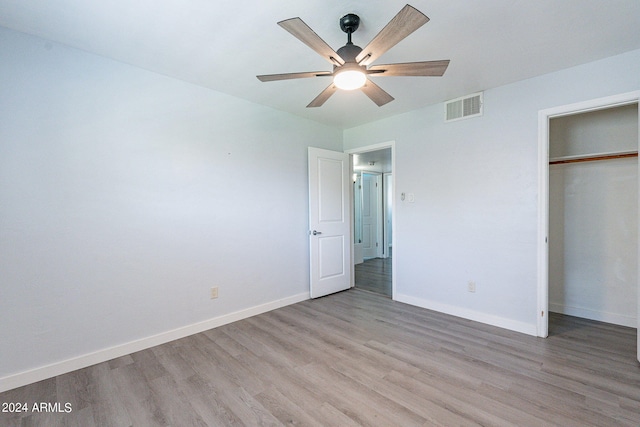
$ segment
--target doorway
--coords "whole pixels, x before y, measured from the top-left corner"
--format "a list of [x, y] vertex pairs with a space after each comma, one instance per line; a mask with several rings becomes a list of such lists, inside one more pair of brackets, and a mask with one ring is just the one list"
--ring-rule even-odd
[[[553, 242], [549, 222], [556, 221], [551, 227], [557, 232], [564, 224], [556, 218], [550, 218], [551, 202], [558, 201], [558, 188], [551, 190], [550, 172], [555, 175], [554, 180], [563, 179], [569, 174], [572, 178], [570, 192], [576, 190], [576, 183], [583, 185], [588, 176], [594, 185], [601, 185], [603, 181], [593, 181], [590, 176], [596, 168], [612, 167], [602, 163], [593, 166], [597, 161], [614, 162], [618, 159], [635, 162], [635, 181], [636, 188], [633, 201], [637, 213], [638, 205], [637, 176], [638, 128], [638, 115], [637, 111], [640, 92], [633, 92], [625, 94], [539, 111], [538, 119], [539, 127], [539, 161], [538, 282], [538, 336], [545, 337], [549, 335], [549, 307], [558, 310], [558, 304], [566, 304], [566, 300], [559, 303], [551, 299], [558, 299], [558, 290], [550, 290], [550, 280], [566, 274], [561, 270], [566, 267], [553, 260], [554, 266], [550, 260], [550, 252], [558, 253], [558, 242]], [[563, 153], [553, 152], [559, 148], [551, 146], [552, 132], [559, 132], [552, 129], [553, 121], [558, 119], [617, 108], [629, 106], [635, 111], [635, 140], [631, 142], [631, 147], [611, 147], [607, 149], [589, 147], [588, 151], [572, 153], [574, 147]], [[632, 321], [637, 332], [637, 357], [640, 361], [640, 331], [637, 327], [640, 316], [640, 292], [638, 288], [637, 271], [640, 263], [637, 254], [639, 244], [638, 239], [638, 227], [635, 223], [634, 241], [630, 244], [635, 248], [636, 254], [626, 267], [634, 271], [635, 277], [626, 280], [632, 282], [634, 294], [631, 298], [634, 305], [635, 317]], [[556, 165], [560, 165], [563, 161], [574, 162], [589, 162], [588, 166], [568, 171], [556, 169]], [[583, 230], [588, 235], [596, 231], [595, 227], [587, 225]], [[571, 242], [570, 244], [583, 251], [584, 246]], [[604, 245], [594, 245], [596, 250], [602, 250]], [[594, 190], [587, 182], [586, 190]], [[610, 243], [611, 238], [607, 236], [606, 245]], [[574, 259], [580, 261], [580, 256], [573, 256]], [[609, 204], [607, 210], [616, 208]], [[608, 199], [612, 192], [605, 192]], [[583, 289], [579, 292], [594, 292]], [[597, 200], [588, 201], [593, 205]], [[603, 202], [603, 197], [598, 197], [599, 201]], [[614, 264], [614, 270], [620, 266]], [[596, 292], [603, 292], [602, 287]], [[592, 142], [588, 142], [582, 149]], [[570, 226], [575, 228], [575, 223]]]
[[638, 108], [637, 103], [554, 118], [549, 123], [549, 308], [551, 312], [629, 327], [636, 327], [638, 236]]
[[394, 291], [394, 237], [393, 232], [394, 192], [393, 165], [394, 143], [385, 143], [348, 151], [352, 155], [353, 165], [353, 196], [354, 270], [354, 286], [359, 289], [377, 293], [392, 298]]

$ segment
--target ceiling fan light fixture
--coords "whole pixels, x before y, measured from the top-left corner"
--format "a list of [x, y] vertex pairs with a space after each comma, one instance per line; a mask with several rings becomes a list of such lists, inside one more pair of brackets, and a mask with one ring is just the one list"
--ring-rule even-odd
[[359, 66], [351, 68], [347, 68], [339, 71], [334, 75], [334, 85], [340, 89], [347, 90], [353, 90], [358, 89], [364, 86], [367, 79], [366, 75]]

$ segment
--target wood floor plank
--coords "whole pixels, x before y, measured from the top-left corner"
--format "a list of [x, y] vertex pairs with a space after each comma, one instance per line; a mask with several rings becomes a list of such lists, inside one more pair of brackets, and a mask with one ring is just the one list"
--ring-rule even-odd
[[334, 369], [360, 383], [388, 399], [420, 416], [430, 425], [448, 425], [473, 426], [478, 424], [469, 419], [462, 417], [446, 408], [433, 403], [424, 395], [417, 394], [409, 390], [404, 386], [399, 386], [389, 381], [388, 376], [398, 372], [390, 372], [382, 378], [370, 375], [367, 372], [366, 365], [358, 364], [344, 364], [335, 365]]
[[191, 405], [190, 400], [183, 390], [178, 386], [178, 381], [170, 376], [166, 375], [155, 379], [149, 382], [154, 399], [158, 403], [156, 407], [160, 409], [162, 416], [163, 424], [170, 426], [186, 425], [197, 427], [204, 427], [208, 426]]
[[149, 384], [143, 374], [135, 364], [122, 365], [110, 371], [117, 388], [118, 397], [122, 401], [133, 424], [134, 425], [166, 425], [167, 421], [164, 415], [160, 404], [156, 399]]
[[[344, 408], [343, 412], [357, 413], [364, 425], [391, 425], [395, 424], [405, 426], [422, 424], [424, 419], [410, 409], [383, 395], [361, 382], [330, 366], [323, 364], [312, 364], [303, 368], [306, 374], [313, 378], [315, 384], [333, 387], [341, 391], [340, 396], [344, 398], [333, 404], [336, 408]], [[352, 414], [351, 418], [356, 418]]]
[[70, 403], [73, 409], [77, 411], [89, 407], [91, 403], [87, 398], [90, 396], [89, 389], [92, 380], [88, 373], [89, 369], [81, 369], [59, 377], [56, 379], [56, 388], [55, 399], [60, 399], [66, 403]]
[[115, 379], [111, 373], [108, 362], [86, 368], [87, 375], [87, 383], [83, 383], [83, 387], [87, 392], [87, 397], [93, 416], [94, 422], [96, 426], [114, 426], [131, 425], [132, 422], [126, 409], [126, 406], [119, 393]]
[[142, 372], [147, 381], [153, 381], [153, 380], [167, 375], [168, 373], [159, 361], [153, 350], [154, 349], [148, 349], [131, 354], [131, 356], [134, 361], [135, 366]]
[[210, 426], [236, 426], [243, 425], [241, 421], [235, 414], [218, 396], [219, 392], [214, 385], [204, 379], [197, 374], [189, 378], [180, 381], [179, 385], [184, 391], [186, 397], [195, 411], [206, 424]]
[[355, 284], [356, 288], [376, 293], [390, 297], [392, 292], [392, 279], [391, 275], [392, 261], [392, 257], [386, 258], [377, 258], [369, 259], [355, 266]]
[[284, 425], [300, 425], [321, 427], [324, 425], [322, 421], [315, 419], [310, 415], [280, 392], [274, 385], [273, 386], [256, 396], [257, 400]]
[[[312, 322], [307, 325], [307, 329], [300, 331], [289, 329], [290, 334], [309, 348], [313, 348], [316, 352], [325, 358], [325, 363], [332, 363], [326, 359], [330, 357], [336, 363], [356, 357], [364, 359], [369, 361], [368, 366], [372, 375], [382, 377], [393, 369], [410, 373], [419, 372], [416, 367], [394, 358], [387, 356], [383, 352], [373, 351], [364, 342], [357, 344], [350, 338], [342, 335], [339, 329], [325, 328], [317, 331], [317, 325]], [[299, 313], [292, 313], [280, 311], [271, 315], [287, 318], [296, 319], [299, 324], [305, 324], [309, 320]]]
[[110, 369], [115, 369], [122, 366], [128, 365], [134, 363], [134, 361], [131, 355], [126, 355], [115, 359], [113, 359], [108, 362], [109, 364]]
[[169, 345], [165, 346], [158, 346], [153, 348], [152, 350], [157, 359], [158, 362], [170, 376], [181, 379], [188, 378], [194, 375], [195, 371], [191, 365], [183, 358], [180, 349]]
[[376, 293], [355, 289], [314, 300], [306, 301], [24, 387], [0, 393], [0, 402], [50, 403], [71, 404], [72, 412], [20, 413], [0, 413], [0, 426], [160, 426], [295, 425], [386, 426], [390, 425], [459, 426], [487, 425], [494, 426], [639, 426], [640, 414], [640, 365], [635, 358], [636, 330], [552, 313], [550, 317], [550, 338], [541, 339], [396, 302]]
[[[266, 380], [271, 380], [272, 386], [281, 394], [295, 405], [299, 407], [310, 417], [326, 425], [348, 425], [352, 420], [345, 424], [344, 422], [347, 417], [328, 402], [331, 398], [326, 391], [319, 388], [316, 384], [292, 370], [277, 368], [263, 364], [259, 361], [246, 355], [241, 355], [240, 357], [244, 363], [255, 367], [254, 374]], [[248, 356], [250, 360], [245, 360]]]
[[228, 383], [244, 389], [248, 391], [253, 395], [260, 393], [265, 389], [264, 383], [254, 376], [232, 356], [214, 342], [204, 335], [199, 334], [200, 339], [198, 343], [199, 348], [205, 352], [209, 359], [209, 363], [215, 366], [219, 372], [223, 375]]

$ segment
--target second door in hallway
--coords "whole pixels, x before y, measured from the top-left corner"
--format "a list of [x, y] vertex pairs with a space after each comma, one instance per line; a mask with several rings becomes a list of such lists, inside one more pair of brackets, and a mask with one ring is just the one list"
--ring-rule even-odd
[[362, 172], [362, 231], [363, 257], [366, 259], [371, 258], [382, 257], [382, 191], [382, 184], [381, 179], [382, 175], [377, 173]]

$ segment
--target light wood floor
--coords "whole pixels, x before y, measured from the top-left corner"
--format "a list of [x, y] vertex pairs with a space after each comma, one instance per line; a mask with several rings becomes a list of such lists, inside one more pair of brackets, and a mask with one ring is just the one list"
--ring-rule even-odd
[[635, 358], [635, 330], [553, 314], [550, 338], [541, 339], [405, 305], [379, 295], [356, 289], [296, 304], [45, 381], [0, 394], [0, 402], [55, 402], [72, 404], [72, 413], [0, 415], [1, 426], [130, 426], [323, 425], [412, 426], [416, 425], [477, 426], [638, 426], [640, 422], [640, 367]]
[[362, 263], [355, 265], [355, 287], [360, 289], [378, 293], [390, 297], [392, 296], [392, 257], [386, 258], [375, 258], [367, 260]]

